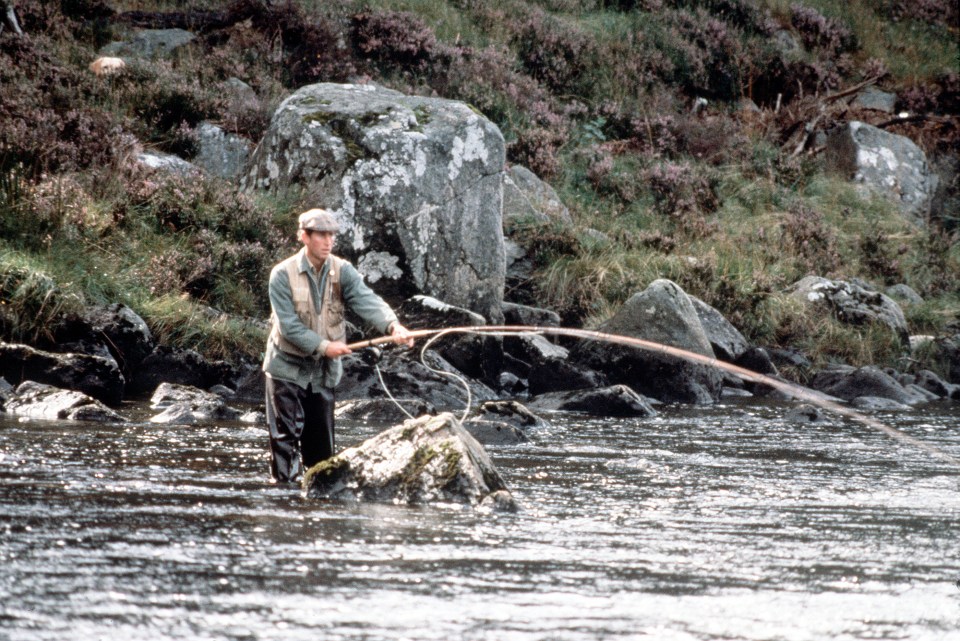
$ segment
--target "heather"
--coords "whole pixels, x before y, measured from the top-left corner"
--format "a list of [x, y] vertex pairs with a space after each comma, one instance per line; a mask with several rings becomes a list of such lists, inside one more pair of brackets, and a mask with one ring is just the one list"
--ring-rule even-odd
[[[5, 340], [54, 342], [81, 305], [124, 302], [140, 313], [162, 339], [218, 357], [258, 356], [263, 334], [257, 323], [269, 313], [264, 284], [269, 267], [292, 248], [291, 220], [306, 204], [297, 192], [267, 199], [238, 193], [234, 186], [213, 178], [197, 180], [149, 172], [133, 161], [137, 151], [150, 147], [189, 158], [196, 153], [196, 128], [207, 120], [256, 141], [277, 104], [295, 88], [311, 82], [373, 81], [405, 92], [463, 100], [495, 122], [508, 140], [508, 161], [526, 166], [555, 187], [572, 213], [573, 225], [515, 221], [507, 231], [535, 257], [536, 272], [506, 298], [555, 309], [569, 325], [593, 326], [655, 278], [667, 277], [720, 310], [756, 344], [802, 348], [817, 360], [913, 366], [883, 328], [851, 328], [803, 310], [782, 291], [807, 274], [866, 281], [878, 287], [906, 282], [927, 301], [906, 309], [913, 333], [956, 332], [960, 307], [957, 210], [944, 209], [921, 228], [908, 223], [884, 199], [863, 197], [849, 184], [824, 172], [815, 132], [857, 118], [910, 137], [938, 162], [957, 163], [958, 68], [956, 3], [939, 0], [917, 2], [690, 0], [399, 1], [265, 2], [245, 0], [185, 3], [19, 0], [16, 5], [25, 36], [0, 33], [0, 329]], [[99, 47], [137, 26], [156, 26], [162, 14], [179, 16], [200, 37], [172, 60], [130, 61], [128, 71], [115, 77], [95, 77], [85, 69]], [[873, 85], [895, 94], [906, 119], [857, 110], [843, 98], [847, 88]], [[232, 76], [247, 82], [261, 98], [258, 105], [232, 103], [212, 87]], [[948, 197], [960, 189], [954, 171]]]

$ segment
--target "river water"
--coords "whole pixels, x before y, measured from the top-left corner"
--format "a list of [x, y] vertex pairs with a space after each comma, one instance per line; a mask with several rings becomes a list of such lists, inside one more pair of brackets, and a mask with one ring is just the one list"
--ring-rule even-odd
[[[120, 410], [138, 422], [122, 425], [17, 420], [0, 413], [0, 638], [16, 640], [173, 639], [586, 641], [636, 639], [697, 640], [960, 639], [960, 469], [845, 418], [807, 426], [784, 420], [786, 405], [749, 399], [705, 408], [662, 408], [658, 418], [599, 420], [561, 413], [524, 444], [487, 448], [523, 509], [517, 514], [488, 513], [447, 505], [415, 507], [313, 501], [267, 482], [266, 432], [256, 426], [222, 423], [187, 427], [149, 424], [145, 407], [130, 405]], [[960, 458], [960, 404], [950, 403], [877, 418]], [[354, 445], [384, 427], [340, 422], [338, 447]]]

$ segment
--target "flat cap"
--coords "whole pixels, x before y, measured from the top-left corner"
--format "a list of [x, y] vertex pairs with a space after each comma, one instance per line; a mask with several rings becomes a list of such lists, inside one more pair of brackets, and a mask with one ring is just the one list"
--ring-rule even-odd
[[315, 208], [304, 212], [299, 217], [299, 229], [326, 232], [335, 232], [339, 231], [339, 224], [331, 213], [323, 209]]

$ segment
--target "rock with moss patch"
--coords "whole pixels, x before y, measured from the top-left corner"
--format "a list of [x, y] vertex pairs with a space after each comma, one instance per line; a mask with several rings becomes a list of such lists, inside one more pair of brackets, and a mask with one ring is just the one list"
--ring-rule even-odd
[[281, 103], [253, 156], [242, 185], [247, 189], [274, 192], [293, 187], [307, 189], [311, 201], [334, 212], [341, 224], [337, 251], [352, 262], [390, 303], [396, 303], [415, 293], [423, 293], [475, 312], [492, 322], [500, 322], [505, 273], [505, 259], [501, 210], [505, 149], [503, 136], [494, 124], [462, 102], [408, 95], [378, 86], [322, 83], [302, 87]]
[[[445, 502], [479, 505], [491, 494], [507, 490], [506, 485], [485, 450], [462, 426], [451, 413], [409, 420], [331, 458], [309, 469], [303, 480], [303, 489], [310, 498], [414, 504]], [[497, 503], [503, 504], [502, 494]]]

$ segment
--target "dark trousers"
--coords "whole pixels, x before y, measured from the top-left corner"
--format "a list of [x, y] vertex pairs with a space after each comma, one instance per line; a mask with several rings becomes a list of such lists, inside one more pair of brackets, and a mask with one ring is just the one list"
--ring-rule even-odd
[[289, 482], [298, 480], [304, 470], [332, 456], [334, 452], [334, 390], [330, 388], [309, 386], [306, 390], [293, 383], [274, 379], [268, 376], [266, 380], [266, 412], [270, 433], [271, 473], [274, 480], [280, 482]]

